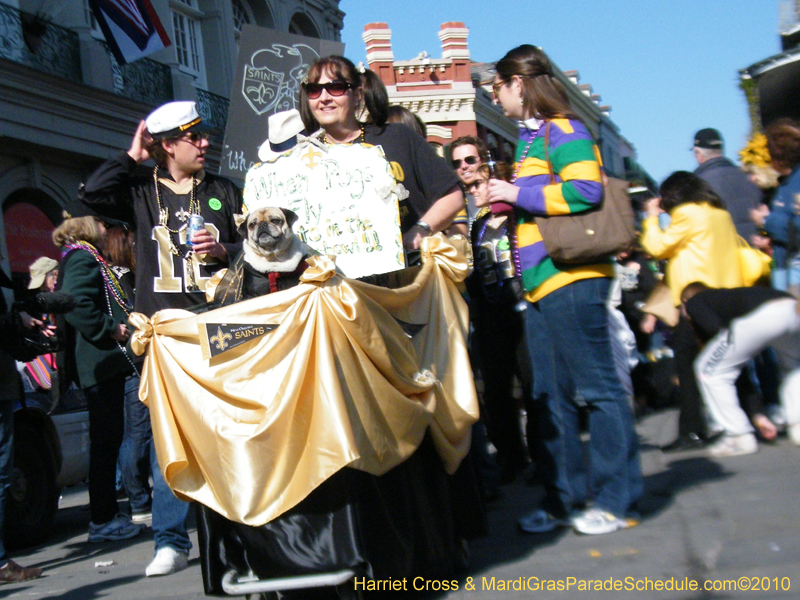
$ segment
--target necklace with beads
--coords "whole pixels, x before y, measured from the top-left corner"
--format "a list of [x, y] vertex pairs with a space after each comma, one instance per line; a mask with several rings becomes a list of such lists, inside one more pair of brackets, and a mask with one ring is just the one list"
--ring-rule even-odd
[[[513, 219], [509, 219], [507, 226], [507, 232], [511, 248], [512, 257], [514, 265], [515, 272], [517, 276], [521, 276], [522, 273], [517, 235], [517, 224]], [[514, 184], [517, 180], [523, 164], [527, 157], [535, 137], [534, 135], [528, 142], [519, 160], [516, 165], [515, 170], [509, 182]]]
[[65, 245], [62, 251], [62, 258], [71, 251], [79, 249], [89, 252], [99, 264], [101, 274], [104, 280], [104, 286], [107, 299], [110, 304], [109, 295], [122, 309], [129, 316], [133, 308], [131, 303], [120, 284], [119, 280], [105, 260], [93, 245], [84, 241], [78, 241], [73, 243]]
[[[356, 143], [365, 144], [365, 128], [362, 122], [360, 125], [360, 135], [355, 139], [349, 142], [340, 142], [343, 143]], [[323, 144], [328, 144], [326, 132], [323, 129], [323, 134], [321, 140]], [[335, 143], [340, 143], [338, 142], [332, 142]]]
[[[159, 216], [159, 225], [164, 227], [168, 233], [167, 238], [169, 242], [169, 249], [172, 254], [183, 258], [190, 263], [187, 270], [189, 279], [188, 291], [198, 291], [199, 287], [197, 286], [194, 274], [194, 266], [192, 262], [194, 259], [194, 252], [190, 249], [184, 254], [178, 248], [173, 238], [174, 235], [179, 235], [179, 230], [173, 230], [168, 227], [169, 212], [162, 204], [158, 174], [158, 165], [153, 169], [153, 175], [157, 205]], [[200, 203], [196, 196], [197, 180], [193, 173], [189, 207], [189, 216], [194, 215], [200, 215]]]
[[[153, 171], [153, 175], [157, 205], [159, 216], [159, 225], [163, 226], [171, 235], [179, 235], [179, 230], [173, 230], [168, 227], [169, 211], [163, 206], [161, 198], [160, 187], [158, 176], [158, 167], [156, 166]], [[200, 215], [200, 204], [196, 197], [196, 193], [197, 181], [196, 177], [192, 174], [192, 186], [190, 194], [189, 213], [191, 216], [193, 214]], [[170, 235], [170, 249], [174, 254], [181, 256]]]

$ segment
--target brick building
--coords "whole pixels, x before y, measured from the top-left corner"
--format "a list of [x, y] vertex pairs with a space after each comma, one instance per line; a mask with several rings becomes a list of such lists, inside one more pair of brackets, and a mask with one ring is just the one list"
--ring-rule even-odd
[[[518, 123], [505, 117], [500, 107], [493, 104], [491, 85], [494, 75], [494, 63], [478, 63], [471, 60], [468, 42], [469, 29], [461, 22], [448, 22], [441, 25], [438, 35], [441, 41], [442, 53], [440, 58], [433, 58], [424, 52], [412, 60], [395, 60], [391, 42], [392, 33], [387, 23], [371, 23], [366, 25], [362, 36], [366, 45], [368, 67], [379, 75], [387, 87], [391, 104], [402, 105], [418, 115], [427, 126], [428, 140], [445, 154], [446, 148], [453, 140], [465, 135], [474, 135], [484, 140], [499, 160], [512, 161], [518, 130]], [[561, 72], [554, 64], [556, 76], [565, 87], [573, 109], [597, 140], [606, 169], [612, 174], [651, 188], [656, 184], [637, 163], [635, 148], [620, 133], [618, 128], [609, 117], [610, 107], [600, 105], [600, 96], [594, 93], [590, 85], [579, 83], [578, 71]]]

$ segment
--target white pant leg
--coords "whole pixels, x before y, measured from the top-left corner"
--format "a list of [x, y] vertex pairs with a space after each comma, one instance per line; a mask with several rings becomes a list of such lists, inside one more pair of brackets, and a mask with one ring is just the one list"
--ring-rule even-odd
[[768, 345], [788, 334], [793, 326], [792, 312], [796, 306], [796, 300], [787, 298], [767, 302], [752, 312], [732, 321], [728, 330], [723, 330], [708, 343], [695, 362], [697, 380], [704, 400], [714, 419], [732, 436], [752, 432], [753, 428], [738, 401], [735, 382], [746, 362], [760, 352]]
[[771, 302], [772, 307], [771, 318], [783, 325], [783, 334], [769, 343], [777, 353], [782, 379], [779, 392], [782, 405], [786, 414], [787, 422], [791, 424], [800, 423], [800, 316], [797, 311], [797, 301], [793, 299], [784, 299]]
[[697, 382], [704, 402], [714, 422], [725, 430], [726, 434], [737, 435], [753, 432], [753, 428], [739, 403], [735, 383], [750, 355], [742, 353], [729, 339], [731, 331], [723, 329], [707, 343], [696, 359], [694, 365]]

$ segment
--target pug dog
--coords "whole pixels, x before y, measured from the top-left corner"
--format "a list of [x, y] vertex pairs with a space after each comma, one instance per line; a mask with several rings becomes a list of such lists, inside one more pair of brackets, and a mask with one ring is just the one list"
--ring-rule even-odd
[[301, 241], [292, 231], [292, 226], [298, 219], [297, 215], [291, 210], [273, 207], [264, 207], [248, 213], [239, 227], [239, 232], [244, 239], [243, 248], [244, 260], [259, 273], [279, 272], [283, 273], [295, 271], [303, 259], [306, 249]]
[[223, 306], [289, 288], [298, 284], [300, 276], [307, 266], [305, 259], [316, 253], [293, 233], [292, 228], [298, 217], [293, 211], [275, 207], [265, 207], [251, 211], [245, 216], [237, 216], [238, 230], [244, 239], [242, 251], [234, 260], [215, 290], [213, 303], [217, 306]]

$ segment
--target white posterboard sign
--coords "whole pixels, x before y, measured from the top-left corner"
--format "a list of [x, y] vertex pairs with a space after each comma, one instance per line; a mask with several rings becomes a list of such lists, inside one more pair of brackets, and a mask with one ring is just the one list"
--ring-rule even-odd
[[390, 165], [380, 147], [363, 144], [346, 144], [324, 145], [314, 138], [304, 138], [295, 148], [272, 161], [258, 164], [248, 170], [245, 181], [244, 202], [248, 211], [269, 206], [291, 209], [299, 218], [292, 230], [306, 243], [321, 254], [335, 256], [336, 267], [347, 277], [353, 278], [396, 271], [405, 267], [398, 203], [408, 193], [392, 176]]

